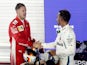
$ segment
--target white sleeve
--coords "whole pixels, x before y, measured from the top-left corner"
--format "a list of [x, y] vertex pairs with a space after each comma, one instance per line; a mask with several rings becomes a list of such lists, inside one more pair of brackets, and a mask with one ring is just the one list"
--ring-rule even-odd
[[[46, 49], [55, 48], [57, 44], [57, 43], [56, 39], [54, 42], [46, 43], [42, 43], [43, 48], [48, 48]], [[57, 40], [58, 35], [56, 38]]]
[[52, 48], [55, 48], [56, 46], [56, 42], [52, 42], [48, 43], [44, 43], [42, 44], [43, 48], [48, 48], [46, 49], [50, 48], [48, 49]]

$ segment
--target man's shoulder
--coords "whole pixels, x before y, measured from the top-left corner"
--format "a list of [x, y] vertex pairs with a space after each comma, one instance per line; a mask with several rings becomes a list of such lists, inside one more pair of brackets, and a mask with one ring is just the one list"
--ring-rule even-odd
[[28, 23], [29, 23], [28, 20], [25, 19], [25, 22]]
[[66, 30], [68, 30], [68, 32], [74, 32], [73, 28], [69, 25]]
[[70, 26], [68, 26], [65, 32], [67, 32], [63, 34], [70, 35], [74, 36], [75, 34], [73, 28]]
[[18, 21], [15, 19], [14, 18], [11, 22], [11, 24], [16, 25], [18, 24]]
[[12, 24], [17, 25], [18, 23], [17, 19], [16, 21], [15, 19], [12, 23]]
[[29, 24], [29, 21], [25, 19], [26, 24], [30, 25]]

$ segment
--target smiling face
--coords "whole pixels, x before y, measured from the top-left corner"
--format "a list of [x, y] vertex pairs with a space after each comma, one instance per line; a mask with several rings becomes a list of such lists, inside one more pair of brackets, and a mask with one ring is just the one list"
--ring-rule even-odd
[[18, 17], [23, 20], [24, 19], [26, 18], [26, 8], [27, 7], [23, 6], [18, 9], [16, 11]]

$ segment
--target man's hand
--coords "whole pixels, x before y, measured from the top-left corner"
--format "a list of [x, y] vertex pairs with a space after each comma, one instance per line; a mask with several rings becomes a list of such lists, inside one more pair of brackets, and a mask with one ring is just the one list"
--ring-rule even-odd
[[33, 38], [30, 40], [34, 43], [36, 40]]
[[42, 46], [41, 47], [41, 42], [38, 41], [33, 43], [33, 47], [36, 48], [40, 49]]

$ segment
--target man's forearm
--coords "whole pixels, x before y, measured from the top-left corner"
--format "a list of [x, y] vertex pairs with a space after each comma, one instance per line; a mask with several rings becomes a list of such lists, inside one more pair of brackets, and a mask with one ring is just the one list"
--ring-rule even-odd
[[54, 42], [50, 42], [52, 43], [44, 43], [42, 44], [43, 48], [55, 48], [56, 47], [56, 43]]

